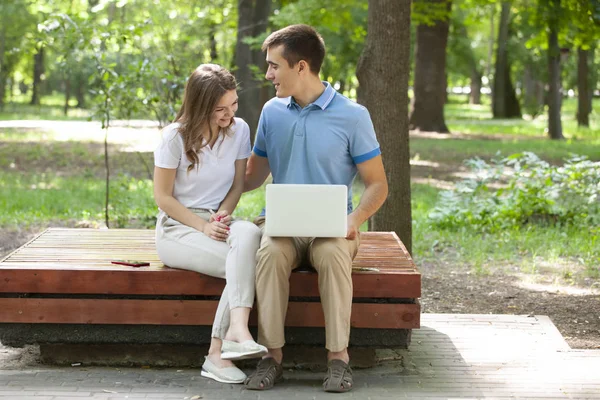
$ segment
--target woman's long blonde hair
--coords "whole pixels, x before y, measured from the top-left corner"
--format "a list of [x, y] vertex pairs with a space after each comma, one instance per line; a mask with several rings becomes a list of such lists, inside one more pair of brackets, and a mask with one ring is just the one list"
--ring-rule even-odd
[[[188, 172], [195, 168], [200, 162], [198, 154], [201, 148], [208, 145], [220, 132], [213, 132], [210, 122], [211, 117], [219, 101], [225, 93], [231, 90], [235, 90], [237, 86], [235, 78], [227, 69], [215, 64], [201, 64], [190, 76], [186, 85], [183, 103], [175, 119], [181, 125], [178, 129], [183, 139], [185, 153], [191, 164], [188, 168]], [[208, 140], [204, 140], [202, 133], [208, 127], [209, 135]], [[230, 124], [223, 133], [227, 134], [234, 122], [233, 115]]]

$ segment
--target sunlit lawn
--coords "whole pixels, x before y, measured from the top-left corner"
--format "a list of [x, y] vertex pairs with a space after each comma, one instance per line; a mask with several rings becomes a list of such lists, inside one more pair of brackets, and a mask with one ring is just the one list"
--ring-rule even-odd
[[[492, 118], [489, 96], [482, 96], [483, 105], [472, 105], [464, 104], [468, 97], [450, 96], [450, 102], [446, 106], [444, 111], [447, 125], [451, 132], [456, 133], [483, 135], [493, 135], [500, 134], [510, 136], [520, 136], [547, 138], [547, 111], [533, 119], [526, 114], [523, 119], [504, 119], [496, 120]], [[600, 99], [595, 99], [593, 105], [593, 111], [590, 116], [590, 128], [578, 127], [576, 118], [577, 98], [565, 98], [563, 102], [561, 112], [563, 129], [563, 133], [566, 138], [589, 139], [595, 140], [595, 144], [600, 144]]]

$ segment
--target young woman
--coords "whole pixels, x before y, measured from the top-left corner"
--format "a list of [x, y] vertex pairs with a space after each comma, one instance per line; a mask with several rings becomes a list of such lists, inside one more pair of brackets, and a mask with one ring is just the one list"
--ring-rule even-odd
[[210, 349], [202, 368], [202, 375], [226, 383], [242, 383], [247, 376], [230, 361], [244, 358], [259, 357], [266, 354], [266, 347], [256, 344], [248, 329], [248, 317], [254, 301], [255, 283], [256, 252], [260, 245], [261, 231], [252, 222], [232, 220], [231, 214], [235, 208], [243, 191], [246, 163], [251, 151], [248, 124], [240, 118], [233, 118], [238, 106], [235, 77], [225, 69], [215, 64], [202, 64], [192, 73], [186, 86], [183, 104], [174, 122], [164, 129], [161, 142], [155, 152], [154, 197], [160, 210], [156, 228], [156, 247], [161, 261], [169, 267], [191, 270], [208, 275], [226, 279], [226, 285], [220, 300], [213, 325]]

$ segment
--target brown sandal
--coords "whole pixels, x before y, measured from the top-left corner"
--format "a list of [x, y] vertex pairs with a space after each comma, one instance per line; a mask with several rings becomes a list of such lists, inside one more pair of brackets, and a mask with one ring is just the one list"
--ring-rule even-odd
[[245, 379], [244, 384], [248, 390], [267, 390], [272, 388], [275, 384], [283, 379], [283, 369], [281, 365], [276, 362], [273, 358], [267, 358], [260, 360], [257, 366], [257, 370]]
[[324, 379], [323, 386], [324, 390], [327, 392], [341, 393], [350, 391], [353, 387], [353, 382], [352, 371], [348, 364], [343, 361], [338, 359], [329, 361], [327, 374]]

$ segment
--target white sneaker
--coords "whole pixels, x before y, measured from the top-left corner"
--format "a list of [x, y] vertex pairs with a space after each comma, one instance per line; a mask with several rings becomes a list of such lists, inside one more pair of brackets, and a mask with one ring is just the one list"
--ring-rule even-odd
[[239, 360], [251, 358], [259, 358], [267, 354], [268, 351], [266, 347], [259, 344], [252, 340], [248, 340], [240, 343], [223, 339], [222, 346], [222, 350], [221, 359], [226, 360]]
[[201, 376], [212, 379], [219, 382], [226, 383], [243, 383], [247, 376], [243, 371], [236, 367], [231, 367], [219, 368], [215, 365], [205, 356], [205, 361], [202, 367]]

